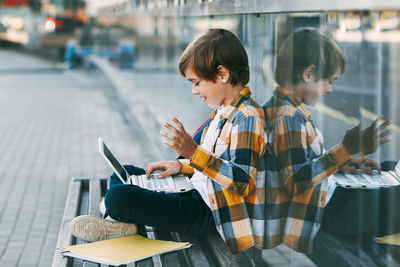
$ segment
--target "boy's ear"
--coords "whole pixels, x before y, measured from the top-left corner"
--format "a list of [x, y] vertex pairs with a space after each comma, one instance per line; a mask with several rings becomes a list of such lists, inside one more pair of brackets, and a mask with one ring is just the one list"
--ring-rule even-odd
[[229, 69], [222, 65], [220, 65], [217, 67], [218, 73], [216, 78], [219, 79], [222, 83], [226, 83], [228, 82], [230, 78], [230, 74]]
[[302, 77], [303, 81], [307, 83], [307, 82], [311, 80], [313, 75], [314, 75], [315, 67], [314, 65], [311, 65], [309, 66], [303, 70]]

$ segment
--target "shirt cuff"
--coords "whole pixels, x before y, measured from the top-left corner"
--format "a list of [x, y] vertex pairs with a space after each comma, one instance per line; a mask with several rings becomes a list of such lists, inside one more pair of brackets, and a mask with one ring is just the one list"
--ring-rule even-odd
[[178, 160], [182, 165], [181, 173], [190, 175], [194, 174], [194, 170], [190, 165], [190, 160], [188, 159], [178, 159]]
[[197, 169], [198, 171], [202, 172], [206, 166], [208, 161], [209, 161], [210, 155], [208, 151], [203, 148], [202, 147], [198, 146], [190, 162], [190, 166]]
[[347, 149], [342, 145], [344, 144], [338, 144], [331, 149], [331, 154], [337, 162], [337, 163], [339, 166], [339, 168], [341, 168], [347, 163], [350, 161], [350, 155], [347, 151]]

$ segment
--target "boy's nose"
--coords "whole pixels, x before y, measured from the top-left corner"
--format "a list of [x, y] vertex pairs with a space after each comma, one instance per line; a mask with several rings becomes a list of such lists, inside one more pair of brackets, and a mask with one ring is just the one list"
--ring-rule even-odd
[[325, 94], [331, 94], [332, 92], [332, 86], [328, 86], [325, 91]]
[[192, 95], [198, 95], [199, 92], [198, 91], [195, 87], [192, 87]]

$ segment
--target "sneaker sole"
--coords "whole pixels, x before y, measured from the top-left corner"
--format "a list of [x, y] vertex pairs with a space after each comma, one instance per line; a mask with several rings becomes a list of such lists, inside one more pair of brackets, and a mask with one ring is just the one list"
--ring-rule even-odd
[[111, 222], [96, 216], [83, 215], [75, 218], [71, 223], [71, 233], [77, 238], [83, 241], [90, 242], [98, 241], [108, 239], [117, 238], [119, 237], [133, 235], [137, 233], [137, 228], [135, 224], [131, 224], [119, 222]]

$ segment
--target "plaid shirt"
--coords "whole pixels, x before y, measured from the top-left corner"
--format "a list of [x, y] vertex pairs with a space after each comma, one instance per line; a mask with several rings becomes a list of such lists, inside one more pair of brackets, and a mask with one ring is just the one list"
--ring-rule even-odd
[[350, 157], [342, 143], [327, 151], [324, 150], [322, 137], [311, 121], [311, 114], [286, 89], [278, 87], [269, 101], [263, 106], [267, 119], [266, 126], [268, 134], [267, 151], [264, 156], [266, 169], [265, 202], [265, 230], [264, 248], [271, 248], [283, 243], [299, 252], [312, 253], [313, 240], [319, 229], [325, 204], [327, 184], [326, 178], [335, 172], [349, 161]]
[[[190, 161], [181, 160], [184, 166], [181, 172], [192, 173], [194, 168], [203, 173], [210, 178], [207, 182], [208, 194], [215, 223], [218, 231], [227, 244], [232, 253], [237, 253], [245, 250], [255, 245], [255, 239], [253, 235], [253, 223], [256, 219], [254, 210], [263, 208], [263, 189], [256, 189], [256, 182], [258, 171], [258, 163], [265, 150], [266, 137], [264, 129], [265, 125], [265, 117], [263, 109], [256, 104], [250, 97], [251, 93], [247, 86], [240, 93], [224, 111], [221, 116], [216, 130], [218, 137], [210, 152], [199, 146]], [[201, 138], [202, 144], [209, 126], [205, 126]], [[213, 111], [211, 118], [215, 118], [216, 110]], [[260, 218], [261, 223], [264, 218]]]

